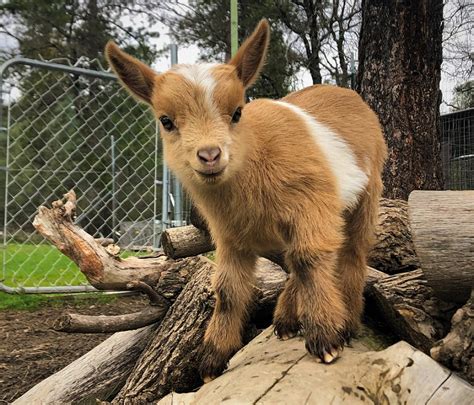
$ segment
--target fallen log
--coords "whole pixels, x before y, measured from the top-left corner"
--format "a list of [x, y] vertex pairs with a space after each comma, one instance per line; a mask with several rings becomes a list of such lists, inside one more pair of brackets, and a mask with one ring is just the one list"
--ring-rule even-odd
[[474, 273], [473, 269], [474, 257], [474, 191], [415, 191], [410, 194], [408, 203], [416, 250], [421, 261], [423, 270], [426, 278], [438, 297], [444, 300], [464, 304], [468, 299], [474, 286]]
[[[202, 383], [198, 373], [198, 366], [200, 361], [199, 352], [207, 324], [212, 314], [215, 302], [213, 292], [211, 288], [211, 276], [214, 270], [215, 264], [204, 257], [196, 258], [205, 264], [195, 273], [169, 311], [146, 350], [142, 354], [125, 385], [112, 403], [119, 404], [147, 404], [157, 400], [173, 390], [181, 391], [194, 389]], [[274, 307], [276, 300], [283, 287], [287, 277], [286, 273], [276, 265], [261, 258], [257, 268], [257, 281], [255, 293], [256, 299], [256, 306], [255, 313], [265, 312]], [[256, 329], [249, 325], [246, 329], [251, 338]], [[271, 316], [267, 321], [267, 325], [271, 320]]]
[[430, 352], [431, 356], [436, 360], [448, 367], [461, 373], [472, 384], [474, 384], [474, 290], [470, 298], [466, 304], [455, 313], [452, 319], [452, 327], [450, 332], [441, 340], [435, 343]]
[[382, 351], [369, 351], [362, 341], [354, 341], [354, 347], [346, 348], [342, 357], [335, 363], [328, 366], [317, 362], [306, 352], [302, 338], [296, 338], [285, 341], [278, 340], [270, 327], [258, 336], [231, 359], [228, 370], [221, 376], [200, 388], [197, 392], [185, 394], [172, 394], [158, 402], [159, 405], [184, 404], [218, 404], [222, 403], [270, 405], [277, 404], [328, 404], [332, 403], [365, 404], [450, 404], [469, 405], [474, 399], [474, 388], [469, 385], [425, 355], [405, 342], [400, 342]]
[[116, 333], [96, 347], [58, 372], [47, 378], [32, 388], [15, 401], [14, 405], [49, 404], [82, 403], [96, 403], [97, 397], [106, 400], [113, 397], [123, 384], [129, 375], [133, 366], [150, 339], [156, 329], [156, 324], [138, 330]]
[[366, 306], [370, 311], [375, 312], [377, 318], [383, 320], [393, 333], [428, 354], [434, 343], [448, 333], [450, 326], [450, 319], [456, 308], [455, 304], [442, 301], [436, 297], [432, 289], [428, 286], [421, 270], [384, 277], [368, 286], [366, 297], [367, 301]]
[[76, 314], [65, 314], [59, 317], [53, 324], [53, 329], [57, 331], [73, 333], [112, 333], [120, 331], [131, 330], [137, 329], [160, 321], [165, 315], [167, 311], [167, 307], [155, 307], [151, 306], [145, 308], [139, 312], [110, 316], [102, 315], [96, 316]]
[[[368, 265], [389, 274], [413, 270], [420, 266], [414, 250], [408, 217], [408, 207], [406, 201], [398, 200], [381, 199], [380, 204], [379, 223], [376, 230], [376, 242], [369, 256]], [[163, 232], [162, 237], [163, 250], [168, 257], [175, 258], [180, 258], [204, 253], [216, 249], [199, 216], [195, 213], [198, 220], [194, 220], [201, 229], [191, 225], [182, 227], [168, 229]], [[281, 256], [270, 255], [265, 257], [283, 266], [283, 261]]]

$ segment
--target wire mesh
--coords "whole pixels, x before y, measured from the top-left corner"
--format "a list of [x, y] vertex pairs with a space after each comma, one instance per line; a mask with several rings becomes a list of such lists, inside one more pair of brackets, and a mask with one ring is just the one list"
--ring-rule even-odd
[[474, 189], [474, 108], [452, 113], [441, 116], [442, 146], [442, 155], [445, 183], [445, 188], [452, 190], [470, 190]]
[[[38, 207], [59, 198], [70, 189], [74, 188], [78, 196], [78, 224], [95, 237], [113, 238], [128, 255], [158, 247], [161, 224], [161, 151], [158, 147], [158, 129], [154, 118], [146, 106], [137, 103], [122, 89], [113, 76], [100, 70], [88, 69], [79, 73], [74, 71], [81, 63], [73, 67], [41, 62], [41, 67], [19, 62], [10, 64], [2, 73], [2, 115], [0, 137], [1, 158], [0, 183], [5, 190], [0, 190], [0, 204], [3, 234], [2, 265], [2, 285], [14, 288], [87, 285], [86, 281], [75, 265], [35, 232], [32, 223]], [[95, 61], [88, 61], [86, 68], [94, 65]]]

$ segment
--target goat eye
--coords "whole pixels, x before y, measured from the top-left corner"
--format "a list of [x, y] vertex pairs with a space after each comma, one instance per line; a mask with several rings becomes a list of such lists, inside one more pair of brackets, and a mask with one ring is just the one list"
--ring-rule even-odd
[[175, 127], [173, 121], [167, 116], [161, 116], [159, 119], [164, 128], [168, 131], [170, 131], [174, 129]]
[[232, 117], [232, 123], [238, 123], [241, 117], [242, 109], [241, 107], [238, 107], [235, 111]]

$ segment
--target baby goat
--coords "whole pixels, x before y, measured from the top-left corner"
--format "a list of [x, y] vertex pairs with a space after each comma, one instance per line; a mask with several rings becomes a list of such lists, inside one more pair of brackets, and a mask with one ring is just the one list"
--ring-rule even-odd
[[245, 104], [245, 90], [255, 82], [263, 65], [269, 41], [269, 24], [264, 19], [227, 64], [178, 65], [160, 75], [146, 65], [120, 50], [113, 42], [107, 44], [106, 53], [109, 63], [124, 85], [135, 97], [151, 106], [161, 124], [165, 160], [177, 175], [208, 223], [217, 251], [217, 270], [213, 281], [217, 300], [214, 313], [205, 334], [201, 375], [205, 381], [222, 373], [229, 359], [241, 346], [241, 334], [254, 287], [254, 269], [258, 255], [284, 252], [285, 262], [292, 273], [278, 301], [274, 316], [275, 333], [282, 339], [293, 337], [300, 331], [304, 334], [307, 350], [325, 363], [330, 363], [338, 356], [346, 340], [357, 330], [363, 306], [363, 289], [366, 272], [366, 258], [377, 217], [378, 203], [382, 188], [381, 173], [386, 154], [386, 148], [377, 117], [355, 92], [348, 89], [317, 85], [291, 94], [281, 100], [260, 99]]

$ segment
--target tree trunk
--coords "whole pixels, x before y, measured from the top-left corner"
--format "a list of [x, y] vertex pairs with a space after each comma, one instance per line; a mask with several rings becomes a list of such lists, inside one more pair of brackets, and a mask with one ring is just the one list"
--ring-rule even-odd
[[362, 0], [362, 23], [359, 46], [358, 90], [364, 99], [377, 113], [384, 131], [389, 150], [389, 155], [383, 176], [386, 197], [407, 200], [410, 192], [416, 189], [427, 189], [438, 190], [443, 189], [443, 182], [440, 151], [439, 107], [441, 99], [439, 86], [442, 57], [443, 0], [394, 1]]
[[426, 278], [437, 295], [444, 300], [464, 304], [470, 296], [474, 283], [474, 191], [417, 191], [410, 194], [409, 208], [416, 249]]

